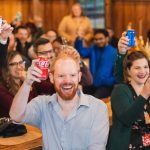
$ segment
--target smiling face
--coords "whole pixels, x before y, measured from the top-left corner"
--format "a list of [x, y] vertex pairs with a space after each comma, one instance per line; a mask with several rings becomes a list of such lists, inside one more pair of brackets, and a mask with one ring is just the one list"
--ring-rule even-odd
[[27, 41], [28, 37], [28, 33], [27, 29], [23, 28], [19, 28], [21, 29], [18, 29], [18, 31], [16, 35], [16, 36], [21, 42], [22, 43], [28, 42]]
[[146, 59], [144, 58], [140, 58], [142, 59], [138, 59], [132, 62], [132, 66], [131, 66], [129, 70], [128, 68], [128, 73], [130, 80], [131, 84], [137, 84], [139, 85], [144, 84], [148, 77], [150, 72], [148, 63]]
[[60, 98], [64, 100], [71, 100], [75, 97], [81, 77], [81, 72], [79, 72], [79, 66], [73, 59], [69, 58], [64, 58], [66, 59], [60, 59], [56, 61], [54, 68], [54, 72], [52, 73], [51, 74], [50, 78], [52, 83], [54, 84], [55, 88], [56, 91]]
[[8, 67], [10, 75], [15, 79], [20, 79], [22, 77], [22, 73], [25, 69], [25, 65], [23, 60], [21, 56], [18, 54], [11, 59], [13, 60], [10, 60], [9, 65], [9, 69]]
[[37, 55], [40, 56], [45, 56], [49, 59], [49, 63], [51, 64], [55, 56], [54, 50], [53, 49], [51, 43], [45, 43], [47, 44], [42, 44], [38, 46], [37, 51]]
[[108, 40], [109, 42], [108, 36], [107, 38], [104, 34], [100, 33], [96, 33], [98, 34], [95, 34], [94, 39], [95, 44], [99, 47], [102, 48], [108, 45]]

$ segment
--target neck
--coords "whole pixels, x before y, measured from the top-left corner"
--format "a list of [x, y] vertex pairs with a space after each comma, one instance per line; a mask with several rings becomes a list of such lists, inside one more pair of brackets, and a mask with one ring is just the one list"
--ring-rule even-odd
[[14, 79], [15, 83], [19, 85], [20, 83], [20, 79]]
[[141, 95], [140, 94], [143, 88], [144, 84], [138, 84], [134, 82], [130, 81], [132, 82], [130, 83], [134, 89], [137, 95]]
[[60, 97], [58, 95], [58, 102], [62, 110], [63, 115], [66, 119], [67, 117], [78, 104], [79, 102], [79, 96], [76, 94], [72, 100], [64, 100]]

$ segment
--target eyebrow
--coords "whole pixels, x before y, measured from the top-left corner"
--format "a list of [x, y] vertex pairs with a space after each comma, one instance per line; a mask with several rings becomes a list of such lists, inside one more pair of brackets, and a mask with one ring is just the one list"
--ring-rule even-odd
[[45, 51], [39, 51], [41, 52], [38, 51], [37, 53], [41, 53], [54, 51], [54, 49], [50, 49]]

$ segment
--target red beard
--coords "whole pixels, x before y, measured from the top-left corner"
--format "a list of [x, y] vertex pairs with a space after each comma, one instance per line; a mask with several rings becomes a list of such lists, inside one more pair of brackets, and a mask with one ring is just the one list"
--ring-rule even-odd
[[[77, 86], [76, 88], [74, 83], [66, 83], [60, 84], [59, 88], [55, 86], [55, 82], [54, 85], [56, 91], [60, 97], [64, 100], [69, 101], [67, 100], [72, 100], [76, 94], [78, 88]], [[69, 86], [71, 88], [66, 88], [66, 86]]]

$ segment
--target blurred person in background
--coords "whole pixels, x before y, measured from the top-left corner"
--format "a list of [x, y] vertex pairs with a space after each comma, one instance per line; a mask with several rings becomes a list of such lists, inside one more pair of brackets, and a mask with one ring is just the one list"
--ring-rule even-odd
[[60, 36], [56, 38], [52, 43], [53, 48], [56, 56], [59, 54], [62, 49], [63, 41], [61, 36]]
[[79, 36], [83, 38], [86, 43], [86, 44], [90, 44], [89, 43], [93, 37], [93, 28], [89, 18], [84, 15], [80, 4], [78, 3], [74, 3], [71, 10], [71, 14], [67, 16], [65, 16], [62, 20], [59, 25], [58, 30], [59, 35], [67, 39], [69, 45], [74, 45], [75, 39]]
[[13, 18], [12, 23], [11, 21], [11, 25], [14, 29], [14, 33], [16, 30], [16, 28], [23, 25], [23, 24], [22, 20], [23, 22], [22, 18], [22, 14], [19, 10]]
[[114, 32], [112, 28], [107, 27], [106, 29], [109, 34], [109, 44], [113, 46], [115, 48], [117, 48], [119, 39], [116, 37], [115, 38]]
[[[52, 45], [48, 39], [43, 38], [39, 38], [34, 44], [34, 50], [37, 56], [37, 59], [40, 55], [41, 56], [47, 57], [49, 61], [49, 65], [51, 65], [55, 57], [55, 53], [53, 49]], [[52, 83], [48, 81], [50, 80], [49, 77], [45, 80], [42, 80], [41, 83], [35, 82], [34, 83], [35, 86], [37, 91], [38, 95], [44, 95], [42, 94], [51, 95], [54, 93], [55, 93], [54, 87]]]
[[26, 29], [27, 27], [28, 35], [28, 42], [33, 42], [31, 43], [35, 42], [36, 39], [37, 41], [37, 30], [36, 25], [32, 22], [27, 22], [25, 25]]
[[34, 16], [33, 21], [33, 22], [35, 25], [37, 29], [36, 35], [36, 39], [38, 39], [41, 35], [45, 33], [45, 30], [43, 26], [43, 21], [42, 17], [38, 16]]
[[58, 36], [57, 31], [53, 29], [48, 30], [45, 34], [45, 37], [52, 43]]
[[110, 96], [114, 85], [116, 82], [116, 80], [114, 76], [114, 70], [115, 62], [117, 55], [117, 50], [109, 44], [109, 36], [108, 32], [104, 29], [96, 29], [94, 33], [94, 44], [89, 47], [88, 48], [83, 45], [83, 39], [80, 38], [80, 37], [76, 39], [75, 46], [75, 47], [83, 58], [89, 58], [89, 65], [91, 73], [93, 77], [93, 83], [92, 85], [83, 87], [83, 92], [89, 94], [90, 94], [98, 98], [106, 98]]
[[24, 57], [24, 59], [26, 62], [26, 68], [28, 68], [31, 64], [31, 57], [30, 59], [28, 52], [29, 54], [29, 49], [32, 45], [32, 43], [30, 42], [28, 42], [28, 36], [29, 36], [27, 28], [24, 26], [20, 26], [16, 28], [16, 32], [15, 35], [17, 44], [16, 47], [16, 51], [20, 52]]

